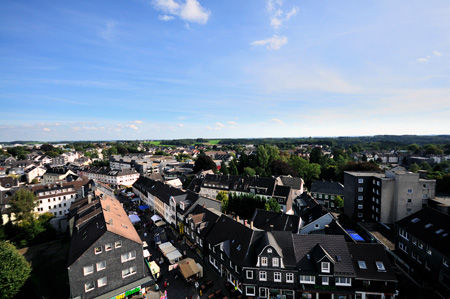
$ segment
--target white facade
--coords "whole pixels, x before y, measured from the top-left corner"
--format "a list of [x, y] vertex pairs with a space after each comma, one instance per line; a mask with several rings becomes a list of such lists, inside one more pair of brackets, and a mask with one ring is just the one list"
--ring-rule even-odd
[[54, 188], [47, 190], [40, 190], [36, 191], [37, 198], [39, 205], [35, 209], [36, 214], [42, 214], [48, 211], [58, 217], [64, 216], [68, 211], [72, 203], [76, 200], [77, 192], [73, 186], [64, 186], [62, 187]]

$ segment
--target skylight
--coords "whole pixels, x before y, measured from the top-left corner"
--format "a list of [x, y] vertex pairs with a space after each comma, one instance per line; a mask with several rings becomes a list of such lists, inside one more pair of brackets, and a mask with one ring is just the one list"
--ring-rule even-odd
[[426, 226], [425, 224], [425, 228], [429, 228], [434, 225], [430, 223], [429, 222]]
[[443, 232], [445, 230], [442, 229], [440, 229], [434, 232], [437, 234], [439, 234]]
[[420, 221], [420, 218], [415, 218], [411, 220], [412, 223], [416, 223]]
[[367, 269], [367, 267], [365, 261], [358, 261], [358, 265], [360, 269]]
[[383, 262], [378, 261], [376, 262], [377, 270], [382, 272], [386, 271], [385, 267], [383, 263]]

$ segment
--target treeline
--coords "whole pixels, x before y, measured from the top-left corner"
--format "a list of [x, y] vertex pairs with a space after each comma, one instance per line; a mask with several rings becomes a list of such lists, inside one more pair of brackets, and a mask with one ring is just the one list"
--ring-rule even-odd
[[229, 214], [233, 214], [238, 216], [242, 219], [251, 219], [256, 209], [261, 209], [269, 211], [280, 212], [281, 208], [276, 199], [270, 198], [267, 202], [265, 198], [251, 194], [241, 194], [231, 193], [225, 194], [223, 191], [218, 198], [222, 203], [222, 209], [223, 213]]

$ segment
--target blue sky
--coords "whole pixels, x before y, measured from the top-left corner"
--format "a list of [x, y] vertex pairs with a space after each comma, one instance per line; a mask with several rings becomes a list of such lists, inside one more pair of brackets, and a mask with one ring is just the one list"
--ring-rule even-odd
[[27, 140], [55, 141], [60, 140], [88, 140], [267, 137], [352, 136], [383, 134], [450, 134], [450, 1], [310, 1], [252, 0], [240, 1], [184, 0], [124, 1], [0, 1], [0, 141]]

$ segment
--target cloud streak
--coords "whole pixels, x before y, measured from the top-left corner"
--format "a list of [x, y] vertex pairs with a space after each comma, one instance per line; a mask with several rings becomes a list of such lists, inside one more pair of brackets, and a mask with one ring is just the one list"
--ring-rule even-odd
[[167, 14], [159, 17], [160, 20], [167, 21], [173, 20], [176, 17], [187, 22], [194, 23], [203, 24], [207, 24], [211, 12], [205, 8], [196, 0], [177, 1], [175, 0], [154, 0], [152, 3], [155, 9]]
[[287, 43], [288, 40], [286, 36], [281, 36], [275, 35], [270, 38], [268, 38], [263, 40], [259, 40], [252, 42], [252, 45], [257, 46], [261, 46], [266, 45], [267, 49], [276, 50], [280, 49], [283, 45]]

